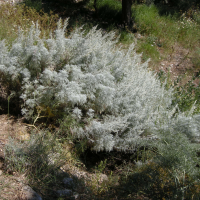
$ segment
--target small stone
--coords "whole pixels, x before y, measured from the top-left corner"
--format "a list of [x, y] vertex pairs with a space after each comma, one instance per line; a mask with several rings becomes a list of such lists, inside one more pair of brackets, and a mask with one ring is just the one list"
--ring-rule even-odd
[[101, 182], [105, 182], [108, 181], [108, 176], [105, 174], [101, 174], [100, 176], [100, 180]]
[[139, 161], [138, 161], [134, 164], [139, 167], [143, 165], [143, 162]]
[[31, 200], [42, 200], [42, 199], [39, 194], [38, 194], [29, 186], [24, 186], [23, 189], [24, 194], [25, 192], [26, 199]]
[[21, 135], [20, 133], [19, 139], [22, 141], [26, 141], [30, 139], [30, 135], [28, 134], [26, 134], [22, 133]]
[[74, 192], [73, 195], [74, 198], [77, 199], [78, 199], [79, 195], [78, 193]]
[[142, 39], [144, 37], [140, 34], [136, 34], [136, 38], [138, 39]]
[[57, 193], [59, 197], [64, 197], [62, 196], [68, 197], [72, 195], [72, 190], [66, 189], [62, 190], [57, 190]]
[[63, 182], [66, 186], [71, 187], [73, 186], [73, 179], [71, 178], [65, 178], [64, 177]]
[[4, 171], [0, 170], [0, 176], [4, 173], [2, 172]]

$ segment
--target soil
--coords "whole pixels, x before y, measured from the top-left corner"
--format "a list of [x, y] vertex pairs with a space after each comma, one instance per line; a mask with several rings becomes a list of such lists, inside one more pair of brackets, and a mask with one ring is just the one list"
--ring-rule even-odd
[[[23, 188], [25, 184], [25, 177], [23, 175], [13, 174], [14, 175], [4, 174], [4, 173], [0, 175], [0, 199], [11, 200], [25, 200], [27, 199], [25, 194], [24, 193]], [[1, 174], [1, 169], [0, 172]]]
[[4, 155], [3, 150], [10, 137], [15, 139], [18, 140], [25, 140], [29, 138], [28, 127], [27, 125], [23, 123], [23, 119], [15, 119], [17, 118], [13, 117], [14, 116], [8, 117], [8, 115], [0, 115], [0, 158], [4, 159]]
[[[170, 79], [173, 81], [177, 79], [180, 75], [182, 78], [182, 83], [180, 84], [184, 84], [190, 80], [191, 80], [192, 76], [198, 73], [198, 70], [194, 68], [191, 58], [190, 51], [177, 44], [174, 44], [172, 47], [172, 53], [168, 55], [165, 59], [161, 61], [157, 70], [157, 71], [162, 70], [165, 72], [170, 74]], [[197, 78], [194, 83], [197, 85], [199, 82], [199, 80]], [[162, 54], [164, 53], [162, 49], [159, 49], [160, 53]]]
[[0, 199], [15, 200], [24, 200], [26, 199], [26, 195], [24, 193], [23, 188], [25, 184], [26, 186], [26, 180], [24, 175], [22, 174], [18, 174], [14, 172], [9, 171], [9, 169], [5, 169], [4, 164], [4, 148], [10, 137], [14, 138], [17, 140], [23, 140], [28, 139], [29, 136], [28, 129], [27, 125], [23, 124], [22, 119], [17, 119], [13, 117], [8, 117], [8, 115], [0, 115]]

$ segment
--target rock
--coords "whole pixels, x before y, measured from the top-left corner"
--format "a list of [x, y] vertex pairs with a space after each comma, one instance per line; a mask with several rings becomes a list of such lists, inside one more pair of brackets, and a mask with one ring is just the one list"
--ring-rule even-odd
[[107, 182], [109, 180], [107, 175], [105, 174], [97, 174], [99, 175], [94, 174], [93, 173], [92, 178], [99, 181], [97, 182], [100, 183], [100, 184], [104, 182]]
[[22, 141], [26, 141], [30, 139], [30, 134], [26, 133], [24, 133], [20, 132], [19, 135], [19, 139]]
[[72, 190], [66, 189], [62, 190], [58, 190], [56, 191], [58, 196], [61, 197], [65, 197], [63, 196], [67, 197], [70, 197], [72, 194]]
[[4, 173], [2, 172], [4, 171], [0, 170], [0, 176]]
[[31, 200], [42, 200], [42, 199], [39, 194], [38, 194], [29, 186], [24, 186], [23, 188], [23, 192], [26, 197], [26, 199]]
[[75, 192], [73, 194], [74, 199], [78, 199], [79, 198], [79, 194]]
[[63, 179], [63, 183], [66, 185], [64, 186], [71, 187], [73, 186], [73, 179], [71, 178], [67, 178], [67, 177]]
[[58, 157], [59, 159], [60, 154], [58, 153], [50, 153], [48, 156], [48, 160], [49, 164], [53, 165], [56, 164]]
[[108, 176], [105, 174], [101, 174], [100, 177], [100, 181], [103, 182], [108, 181]]
[[145, 37], [143, 36], [142, 35], [138, 33], [138, 34], [135, 35], [137, 39], [143, 39]]

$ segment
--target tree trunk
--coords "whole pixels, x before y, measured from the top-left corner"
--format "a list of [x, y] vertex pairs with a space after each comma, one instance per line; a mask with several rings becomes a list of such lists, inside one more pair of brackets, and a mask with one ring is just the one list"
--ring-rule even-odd
[[96, 3], [97, 5], [97, 0], [94, 0], [94, 6], [93, 4], [95, 11], [96, 15], [97, 13], [97, 7]]
[[122, 0], [122, 18], [124, 25], [129, 27], [130, 29], [131, 27], [131, 22], [132, 24], [131, 17], [131, 12], [132, 0]]

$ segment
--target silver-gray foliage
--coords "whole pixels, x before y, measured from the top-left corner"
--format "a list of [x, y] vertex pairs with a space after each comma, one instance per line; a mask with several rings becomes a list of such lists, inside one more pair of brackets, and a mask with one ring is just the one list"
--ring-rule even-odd
[[83, 138], [87, 138], [91, 146], [97, 151], [105, 150], [110, 151], [114, 149], [125, 150], [141, 143], [149, 143], [150, 139], [155, 138], [159, 138], [159, 130], [170, 130], [175, 133], [182, 132], [192, 138], [199, 136], [199, 116], [191, 117], [179, 113], [175, 115], [175, 109], [171, 109], [172, 97], [172, 89], [166, 90], [164, 85], [162, 85], [153, 72], [148, 69], [148, 62], [142, 63], [141, 56], [134, 51], [134, 44], [130, 45], [129, 51], [125, 51], [116, 45], [117, 40], [114, 32], [104, 34], [95, 27], [86, 34], [80, 28], [73, 32], [69, 37], [65, 37], [65, 32], [67, 25], [67, 21], [63, 24], [59, 21], [57, 30], [48, 39], [40, 37], [39, 27], [36, 25], [31, 28], [28, 36], [24, 36], [21, 31], [18, 38], [13, 44], [11, 48], [8, 48], [4, 40], [0, 42], [0, 68], [1, 76], [13, 84], [20, 84], [20, 90], [15, 92], [19, 95], [23, 103], [21, 111], [24, 116], [28, 119], [34, 116], [38, 107], [42, 107], [49, 108], [53, 111], [61, 110], [70, 115], [78, 121], [82, 120], [85, 124], [85, 126], [73, 128], [73, 132], [76, 137]]

